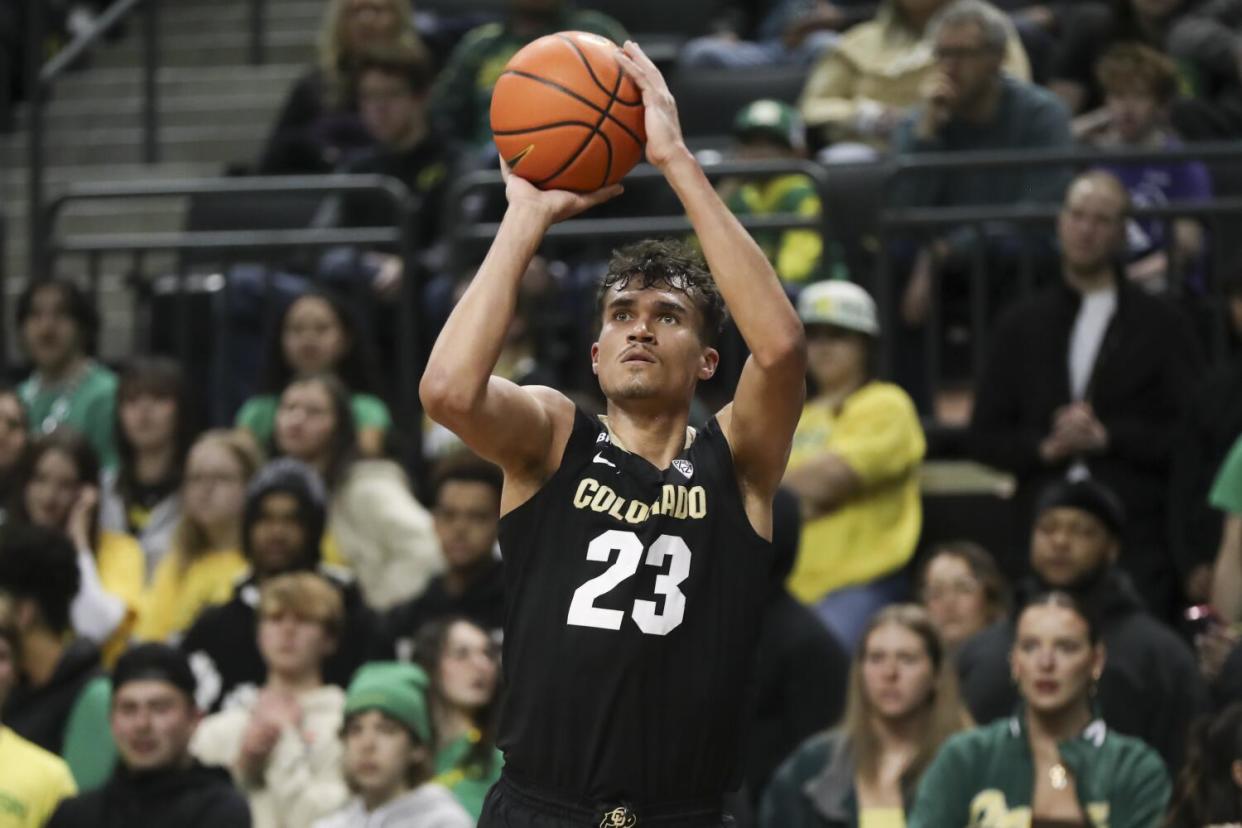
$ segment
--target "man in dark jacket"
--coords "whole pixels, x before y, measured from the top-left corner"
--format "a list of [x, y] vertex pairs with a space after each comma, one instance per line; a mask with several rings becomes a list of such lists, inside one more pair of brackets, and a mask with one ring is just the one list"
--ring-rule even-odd
[[167, 644], [149, 643], [133, 647], [118, 660], [113, 678], [111, 729], [122, 761], [104, 788], [63, 801], [48, 823], [48, 828], [213, 828], [249, 828], [251, 821], [247, 801], [234, 787], [229, 773], [220, 768], [202, 766], [192, 758], [187, 748], [201, 715], [194, 702], [195, 680], [185, 656]]
[[313, 470], [296, 461], [284, 457], [265, 466], [250, 484], [243, 516], [242, 537], [243, 550], [251, 565], [250, 572], [240, 581], [230, 602], [205, 611], [188, 631], [180, 647], [187, 654], [198, 681], [197, 702], [206, 713], [227, 705], [231, 693], [247, 693], [264, 683], [266, 670], [256, 642], [257, 611], [261, 583], [270, 577], [294, 571], [315, 570], [340, 590], [345, 612], [345, 622], [341, 645], [324, 664], [324, 681], [344, 688], [359, 665], [373, 658], [389, 657], [389, 651], [375, 643], [381, 640], [377, 616], [365, 605], [359, 588], [347, 572], [320, 562], [320, 548], [325, 522], [324, 488]]
[[[1016, 303], [1002, 318], [992, 339], [988, 364], [979, 383], [971, 428], [974, 453], [979, 460], [1013, 473], [1018, 479], [1015, 514], [1030, 516], [1034, 496], [1053, 480], [1093, 477], [1114, 490], [1130, 516], [1122, 540], [1126, 553], [1121, 560], [1154, 615], [1172, 618], [1178, 591], [1169, 552], [1166, 503], [1172, 433], [1199, 371], [1200, 355], [1189, 323], [1177, 310], [1125, 281], [1117, 264], [1130, 204], [1125, 188], [1113, 176], [1097, 171], [1081, 174], [1069, 188], [1056, 228], [1062, 251], [1062, 278], [1039, 293]], [[1021, 549], [1029, 526], [1016, 526], [1014, 549]], [[1011, 578], [1022, 571], [1019, 561], [1006, 561]]]
[[[1176, 634], [1145, 611], [1127, 576], [1115, 565], [1123, 553], [1124, 512], [1115, 495], [1096, 481], [1054, 482], [1040, 496], [1030, 543], [1030, 562], [1035, 574], [1018, 589], [1017, 610], [1022, 607], [1022, 598], [1056, 588], [1072, 593], [1095, 618], [1106, 650], [1105, 668], [1099, 683], [1097, 700], [1104, 720], [1112, 729], [1141, 738], [1157, 750], [1175, 774], [1182, 758], [1186, 731], [1194, 718], [1208, 709], [1208, 697], [1191, 650]], [[980, 725], [1012, 713], [1018, 699], [1007, 664], [1015, 630], [1011, 618], [989, 627], [965, 643], [959, 652], [958, 664], [962, 693], [974, 718]]]

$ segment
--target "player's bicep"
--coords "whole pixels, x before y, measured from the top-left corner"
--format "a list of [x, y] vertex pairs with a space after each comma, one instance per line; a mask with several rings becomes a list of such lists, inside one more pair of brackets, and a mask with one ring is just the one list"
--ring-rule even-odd
[[718, 415], [718, 421], [729, 442], [739, 476], [758, 491], [771, 492], [779, 485], [787, 463], [794, 432], [801, 414], [805, 397], [805, 364], [802, 359], [764, 369], [752, 357], [747, 360], [738, 383], [734, 399]]

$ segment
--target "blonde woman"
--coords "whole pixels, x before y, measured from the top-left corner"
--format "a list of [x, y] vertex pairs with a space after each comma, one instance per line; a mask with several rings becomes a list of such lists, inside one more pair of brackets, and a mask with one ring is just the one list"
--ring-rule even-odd
[[860, 640], [851, 672], [846, 714], [840, 727], [806, 741], [777, 771], [762, 799], [759, 824], [764, 828], [904, 828], [906, 811], [921, 775], [947, 737], [971, 724], [959, 699], [954, 668], [926, 611], [917, 605], [901, 604], [887, 607], [872, 618]]
[[249, 566], [241, 552], [240, 530], [247, 483], [261, 464], [262, 456], [248, 433], [240, 431], [212, 430], [197, 438], [188, 455], [182, 483], [182, 515], [174, 532], [172, 551], [159, 563], [145, 598], [145, 607], [136, 633], [141, 640], [164, 640], [185, 631], [205, 608], [229, 600], [236, 580]]
[[369, 147], [373, 142], [359, 118], [353, 92], [353, 72], [359, 56], [370, 48], [401, 44], [426, 52], [426, 48], [413, 26], [411, 8], [408, 0], [328, 0], [319, 37], [317, 64], [299, 79], [291, 91], [263, 151], [259, 166], [260, 174], [322, 173], [332, 171], [348, 151]]

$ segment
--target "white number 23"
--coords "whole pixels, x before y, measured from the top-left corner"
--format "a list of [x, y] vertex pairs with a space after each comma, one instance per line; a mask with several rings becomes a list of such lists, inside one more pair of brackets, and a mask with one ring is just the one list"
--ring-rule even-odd
[[[615, 550], [618, 554], [616, 561], [600, 575], [584, 583], [575, 591], [568, 613], [567, 624], [617, 630], [621, 628], [625, 614], [622, 610], [595, 607], [595, 601], [635, 574], [643, 555], [642, 542], [634, 532], [610, 530], [598, 536], [588, 545], [587, 560], [607, 563]], [[666, 558], [671, 558], [668, 574], [656, 575], [654, 593], [665, 598], [663, 612], [659, 612], [657, 601], [636, 599], [630, 615], [642, 632], [652, 635], [666, 635], [682, 623], [685, 609], [685, 596], [678, 587], [690, 573], [691, 551], [682, 538], [670, 535], [661, 535], [647, 551], [645, 565], [661, 568]]]

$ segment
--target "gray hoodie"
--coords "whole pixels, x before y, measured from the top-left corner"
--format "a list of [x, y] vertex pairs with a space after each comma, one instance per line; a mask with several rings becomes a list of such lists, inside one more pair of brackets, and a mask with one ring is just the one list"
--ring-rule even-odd
[[315, 823], [313, 828], [405, 828], [412, 825], [421, 828], [474, 828], [475, 822], [447, 789], [435, 783], [426, 783], [372, 812], [367, 812], [360, 799], [355, 799], [340, 811]]

